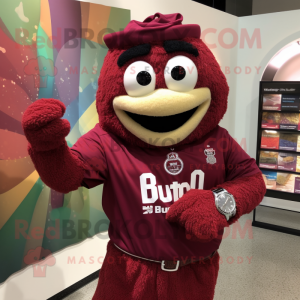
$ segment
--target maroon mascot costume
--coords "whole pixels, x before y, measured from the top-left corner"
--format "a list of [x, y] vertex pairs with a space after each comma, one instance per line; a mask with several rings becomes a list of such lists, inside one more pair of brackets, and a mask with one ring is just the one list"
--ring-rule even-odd
[[92, 188], [103, 183], [103, 208], [110, 221], [107, 254], [100, 272], [99, 281], [93, 300], [168, 299], [176, 300], [193, 299], [213, 299], [219, 267], [219, 255], [217, 251], [220, 245], [224, 229], [244, 214], [250, 213], [261, 201], [265, 193], [265, 185], [262, 176], [253, 159], [248, 156], [228, 133], [218, 125], [227, 110], [228, 84], [214, 56], [200, 38], [200, 27], [196, 25], [183, 25], [181, 14], [165, 15], [158, 13], [140, 22], [132, 20], [123, 31], [106, 35], [104, 39], [109, 50], [102, 67], [96, 100], [99, 122], [93, 129], [79, 139], [72, 148], [68, 148], [65, 138], [70, 130], [69, 122], [61, 118], [66, 110], [63, 103], [54, 99], [41, 99], [32, 104], [24, 113], [23, 126], [29, 144], [28, 151], [43, 182], [56, 191], [67, 193], [81, 186]]

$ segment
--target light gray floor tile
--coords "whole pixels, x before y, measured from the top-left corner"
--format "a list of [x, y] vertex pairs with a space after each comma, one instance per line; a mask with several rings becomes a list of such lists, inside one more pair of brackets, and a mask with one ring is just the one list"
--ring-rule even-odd
[[[252, 227], [253, 238], [249, 238], [248, 231], [244, 237], [237, 232], [236, 238], [232, 235], [234, 231], [232, 225], [229, 236], [224, 239], [219, 250], [220, 255], [223, 261], [220, 265], [220, 270], [214, 300], [300, 300], [300, 237], [295, 236], [259, 228]], [[261, 221], [271, 221], [273, 215], [276, 219], [280, 219], [280, 226], [285, 224], [292, 225], [291, 220], [300, 222], [300, 215], [296, 214], [290, 215], [284, 212], [262, 209], [259, 214]], [[90, 300], [92, 297], [96, 288], [98, 279], [97, 279], [66, 298], [68, 300]], [[240, 220], [240, 226], [243, 230], [245, 224], [251, 224], [252, 218], [252, 213], [244, 216]]]

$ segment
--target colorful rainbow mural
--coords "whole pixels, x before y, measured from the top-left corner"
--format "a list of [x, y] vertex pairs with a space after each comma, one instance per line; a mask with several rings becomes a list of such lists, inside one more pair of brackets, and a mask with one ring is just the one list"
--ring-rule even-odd
[[[79, 230], [87, 221], [91, 226], [89, 236], [107, 230], [108, 222], [101, 205], [102, 185], [90, 190], [82, 188], [68, 194], [61, 194], [52, 190], [41, 181], [27, 152], [27, 143], [21, 125], [22, 114], [30, 104], [40, 98], [59, 98], [67, 107], [64, 118], [68, 119], [72, 129], [66, 140], [72, 146], [80, 136], [90, 130], [98, 121], [95, 103], [97, 82], [107, 49], [103, 41], [103, 34], [122, 30], [130, 20], [130, 11], [106, 6], [68, 0], [35, 0], [20, 2], [20, 0], [0, 1], [0, 3], [0, 115], [0, 263], [0, 283], [4, 281], [13, 273], [27, 266], [25, 256], [31, 251], [39, 247], [52, 253], [82, 240], [88, 237]], [[52, 210], [50, 203], [51, 199], [64, 200], [63, 208]]]

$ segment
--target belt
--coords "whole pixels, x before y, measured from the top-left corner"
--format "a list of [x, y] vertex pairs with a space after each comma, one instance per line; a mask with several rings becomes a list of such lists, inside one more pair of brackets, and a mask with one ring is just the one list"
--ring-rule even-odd
[[114, 244], [116, 248], [117, 248], [121, 251], [129, 255], [137, 258], [140, 259], [157, 263], [161, 264], [161, 268], [164, 272], [165, 271], [171, 272], [176, 271], [181, 267], [185, 266], [189, 264], [207, 260], [208, 259], [212, 258], [217, 252], [218, 251], [215, 251], [211, 254], [207, 256], [202, 258], [194, 259], [190, 258], [185, 260], [166, 260], [158, 261], [145, 258], [134, 255], [122, 249], [115, 244]]

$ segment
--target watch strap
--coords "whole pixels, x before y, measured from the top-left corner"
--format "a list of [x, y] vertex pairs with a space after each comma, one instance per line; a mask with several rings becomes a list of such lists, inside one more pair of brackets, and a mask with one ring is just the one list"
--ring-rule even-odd
[[[226, 213], [221, 210], [220, 209], [217, 204], [216, 202], [216, 204], [217, 210], [223, 215], [225, 216], [227, 221], [236, 214], [236, 205], [234, 210], [233, 212], [229, 214], [230, 213]], [[215, 201], [219, 194], [220, 194], [224, 192], [225, 192], [232, 196], [235, 202], [234, 196], [228, 192], [228, 191], [223, 188], [218, 188], [211, 191], [213, 192], [215, 196]]]
[[219, 188], [217, 189], [212, 190], [213, 193], [218, 194], [226, 190], [222, 188]]

